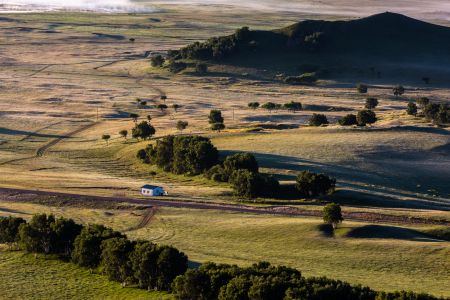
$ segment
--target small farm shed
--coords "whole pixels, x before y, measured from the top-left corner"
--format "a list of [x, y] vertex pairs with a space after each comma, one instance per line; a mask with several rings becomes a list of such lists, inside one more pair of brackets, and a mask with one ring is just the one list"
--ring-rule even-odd
[[141, 191], [142, 195], [147, 196], [160, 196], [165, 194], [165, 192], [163, 188], [159, 186], [149, 185], [147, 184], [141, 187]]

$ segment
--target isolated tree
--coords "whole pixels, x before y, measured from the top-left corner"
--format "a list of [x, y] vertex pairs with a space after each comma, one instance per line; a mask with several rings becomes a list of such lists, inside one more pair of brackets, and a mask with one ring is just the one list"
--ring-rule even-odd
[[149, 138], [155, 134], [156, 132], [155, 128], [148, 122], [147, 121], [143, 121], [138, 124], [136, 124], [134, 128], [132, 130], [132, 137], [137, 139], [141, 138], [145, 140]]
[[103, 134], [102, 137], [103, 141], [104, 139], [107, 145], [108, 145], [109, 141], [109, 139], [112, 137], [108, 134]]
[[366, 99], [365, 108], [367, 109], [371, 109], [369, 110], [376, 108], [378, 105], [378, 100], [375, 98], [374, 98], [371, 97]]
[[310, 117], [309, 122], [309, 126], [320, 126], [325, 124], [329, 124], [329, 123], [326, 116], [323, 114], [315, 114], [315, 113]]
[[289, 111], [290, 111], [294, 112], [302, 110], [302, 104], [300, 102], [296, 102], [292, 101], [288, 103], [285, 103], [283, 107]]
[[203, 63], [197, 63], [196, 66], [196, 72], [199, 74], [206, 74], [208, 70], [208, 68], [207, 64]]
[[176, 104], [172, 104], [171, 106], [175, 113], [176, 112], [177, 112], [178, 109], [181, 108], [181, 105]]
[[164, 102], [165, 103], [167, 99], [167, 96], [165, 95], [161, 95], [160, 98], [160, 100], [163, 100]]
[[417, 112], [417, 106], [414, 102], [410, 101], [407, 106], [407, 109], [406, 110], [408, 115], [411, 115], [416, 116]]
[[220, 110], [211, 110], [208, 117], [208, 120], [210, 124], [220, 123], [224, 123], [224, 119]]
[[211, 128], [213, 131], [217, 131], [219, 132], [225, 129], [225, 127], [224, 123], [213, 123], [212, 125], [211, 123]]
[[323, 212], [323, 219], [326, 224], [331, 224], [333, 227], [333, 229], [336, 229], [338, 224], [342, 222], [344, 220], [342, 214], [340, 205], [335, 203], [329, 203], [324, 207]]
[[165, 61], [164, 57], [161, 55], [154, 55], [156, 56], [152, 56], [150, 60], [151, 60], [151, 65], [154, 67], [159, 67], [163, 66], [163, 65]]
[[404, 87], [400, 85], [398, 85], [393, 88], [393, 92], [394, 96], [398, 97], [399, 96], [403, 95], [405, 91]]
[[318, 174], [305, 170], [298, 175], [296, 179], [296, 188], [302, 196], [307, 197], [314, 197], [326, 194], [334, 193], [336, 180], [335, 179], [323, 174]]
[[144, 100], [140, 101], [139, 105], [142, 109], [143, 108], [147, 105], [147, 101], [142, 101]]
[[161, 112], [163, 112], [169, 107], [165, 104], [159, 104], [158, 103], [157, 108], [161, 110]]
[[260, 106], [260, 103], [258, 102], [250, 102], [249, 104], [248, 102], [248, 107], [255, 110]]
[[188, 127], [188, 122], [186, 121], [179, 120], [176, 124], [176, 128], [180, 131], [182, 131]]
[[268, 103], [265, 103], [260, 107], [267, 110], [270, 112], [275, 109], [276, 109], [277, 105], [275, 103], [271, 102], [266, 102]]
[[147, 115], [146, 118], [149, 122], [153, 119], [152, 118], [151, 115]]
[[123, 130], [119, 131], [120, 136], [121, 136], [126, 140], [127, 139], [128, 131], [126, 130]]
[[338, 123], [342, 126], [347, 126], [356, 125], [358, 123], [356, 115], [352, 114], [348, 114], [340, 119], [339, 119]]
[[130, 113], [129, 116], [131, 119], [134, 119], [132, 120], [136, 123], [139, 117], [139, 115], [135, 113]]
[[360, 83], [356, 86], [356, 88], [358, 92], [358, 93], [365, 94], [368, 92], [368, 86], [364, 84]]
[[362, 110], [358, 112], [357, 117], [357, 121], [359, 126], [365, 126], [368, 124], [372, 124], [376, 122], [377, 120], [376, 114], [373, 111], [369, 110]]
[[100, 266], [104, 274], [108, 276], [109, 280], [120, 282], [125, 286], [134, 279], [133, 277], [132, 266], [129, 257], [132, 252], [134, 248], [134, 243], [126, 238], [122, 237], [115, 237], [103, 241], [101, 245], [101, 259]]
[[422, 97], [417, 100], [417, 103], [421, 109], [423, 109], [430, 103], [430, 99], [426, 97]]

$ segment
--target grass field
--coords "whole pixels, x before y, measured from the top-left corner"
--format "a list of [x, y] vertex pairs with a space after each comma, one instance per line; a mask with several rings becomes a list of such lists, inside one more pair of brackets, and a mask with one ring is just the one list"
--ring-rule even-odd
[[149, 292], [132, 287], [122, 288], [120, 284], [108, 280], [105, 276], [91, 273], [89, 270], [81, 268], [69, 262], [64, 262], [41, 255], [26, 254], [20, 251], [9, 251], [0, 249], [0, 290], [1, 290], [0, 299], [87, 299], [150, 299], [155, 300], [172, 299], [171, 296], [161, 292]]
[[125, 232], [130, 238], [151, 240], [157, 243], [173, 245], [186, 253], [192, 263], [201, 263], [209, 261], [246, 265], [263, 260], [298, 268], [307, 276], [326, 276], [366, 285], [379, 290], [410, 289], [416, 291], [424, 291], [437, 295], [450, 296], [450, 290], [445, 286], [450, 278], [450, 243], [433, 238], [423, 233], [438, 227], [430, 226], [409, 226], [405, 227], [386, 224], [372, 224], [357, 222], [345, 222], [336, 233], [335, 237], [330, 237], [319, 230], [321, 219], [274, 216], [267, 216], [219, 211], [164, 208], [160, 209], [150, 224], [141, 229], [130, 231], [126, 230], [139, 222], [142, 211], [128, 211], [70, 208], [50, 208], [40, 205], [17, 203], [0, 203], [0, 215], [14, 215], [29, 218], [31, 213], [42, 212], [51, 212], [57, 215], [73, 218], [79, 222], [86, 223], [99, 222]]
[[[423, 119], [407, 116], [404, 110], [409, 100], [426, 96], [435, 101], [448, 101], [449, 85], [428, 85], [403, 77], [404, 69], [395, 69], [381, 80], [363, 78], [371, 86], [367, 95], [357, 94], [354, 85], [363, 79], [346, 77], [319, 81], [316, 86], [289, 86], [271, 78], [274, 71], [222, 65], [211, 65], [207, 76], [197, 76], [191, 69], [175, 75], [165, 70], [151, 67], [145, 52], [157, 52], [178, 48], [194, 41], [231, 33], [241, 25], [264, 30], [284, 27], [305, 18], [324, 18], [306, 13], [237, 10], [231, 7], [193, 9], [179, 5], [171, 5], [154, 14], [90, 14], [80, 13], [6, 14], [0, 18], [0, 66], [0, 186], [34, 190], [48, 190], [79, 194], [140, 198], [139, 187], [146, 183], [161, 185], [169, 192], [168, 200], [216, 202], [237, 202], [227, 184], [217, 184], [200, 177], [185, 177], [165, 173], [138, 161], [134, 154], [149, 143], [121, 138], [118, 132], [124, 128], [130, 132], [134, 124], [127, 113], [138, 112], [142, 121], [150, 114], [158, 136], [179, 133], [174, 126], [179, 119], [190, 122], [185, 133], [209, 136], [223, 155], [248, 150], [256, 155], [263, 172], [276, 174], [283, 183], [291, 183], [300, 170], [308, 169], [337, 177], [338, 192], [332, 199], [341, 203], [344, 210], [450, 220], [449, 154], [450, 128], [438, 128]], [[173, 245], [185, 252], [193, 263], [212, 261], [247, 265], [262, 260], [298, 268], [307, 276], [326, 276], [363, 284], [379, 290], [409, 289], [450, 297], [450, 244], [423, 234], [437, 228], [428, 226], [380, 224], [346, 221], [332, 238], [319, 231], [320, 219], [181, 209], [162, 208], [146, 228], [130, 231], [142, 218], [143, 210], [55, 207], [5, 201], [0, 201], [0, 216], [13, 215], [29, 218], [36, 213], [45, 212], [72, 218], [81, 223], [102, 223], [124, 232], [131, 238], [140, 238]], [[103, 299], [164, 299], [166, 295], [121, 288], [102, 277], [69, 264], [16, 252], [0, 252], [0, 282], [1, 298], [64, 299], [68, 298]], [[334, 124], [341, 116], [361, 110], [367, 96], [378, 98], [380, 103], [376, 110], [379, 121], [369, 128], [343, 128]], [[251, 101], [285, 103], [292, 101], [301, 101], [305, 109], [300, 112], [249, 110], [246, 105]], [[223, 133], [210, 132], [207, 116], [211, 109], [222, 109], [227, 128]], [[325, 113], [332, 124], [328, 127], [310, 128], [305, 125], [312, 113]], [[323, 207], [314, 201], [294, 200], [290, 203], [268, 199], [277, 205], [298, 205], [305, 209], [319, 210]], [[162, 102], [160, 95], [168, 96], [166, 103], [183, 105], [176, 113], [171, 108], [164, 112], [152, 107]], [[392, 85], [403, 83], [408, 90], [403, 97], [392, 97]], [[112, 135], [109, 145], [100, 139], [103, 133]], [[147, 101], [147, 107], [137, 107], [137, 97]], [[259, 133], [246, 133], [250, 128], [263, 128]], [[345, 16], [327, 15], [326, 19], [341, 19]]]

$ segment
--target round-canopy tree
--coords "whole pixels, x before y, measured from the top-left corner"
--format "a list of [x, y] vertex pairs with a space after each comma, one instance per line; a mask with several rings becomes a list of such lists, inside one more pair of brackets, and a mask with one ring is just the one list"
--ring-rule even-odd
[[123, 130], [119, 131], [120, 136], [122, 136], [125, 140], [127, 138], [128, 132], [127, 130]]
[[312, 126], [320, 126], [325, 124], [329, 124], [329, 123], [326, 116], [323, 114], [315, 114], [315, 113], [310, 117], [309, 121], [309, 125]]
[[103, 134], [102, 137], [103, 141], [104, 139], [106, 143], [108, 146], [109, 139], [112, 137], [108, 134]]
[[357, 119], [358, 125], [362, 126], [366, 126], [368, 124], [372, 124], [376, 122], [377, 120], [376, 115], [373, 111], [369, 110], [360, 110], [357, 115]]
[[393, 89], [393, 94], [397, 97], [403, 95], [405, 91], [404, 87], [400, 85], [396, 86]]
[[315, 197], [320, 195], [329, 194], [334, 192], [336, 180], [327, 176], [323, 174], [318, 174], [305, 170], [298, 175], [296, 179], [296, 188], [302, 196], [307, 197]]
[[283, 107], [289, 111], [290, 111], [294, 112], [302, 110], [302, 104], [300, 102], [296, 102], [292, 101], [288, 103], [285, 103]]
[[179, 120], [176, 125], [176, 128], [180, 131], [182, 131], [187, 128], [188, 124], [188, 122], [186, 121]]
[[364, 84], [360, 83], [356, 86], [358, 92], [362, 94], [364, 94], [368, 92], [368, 86]]
[[141, 138], [145, 140], [149, 138], [155, 134], [156, 132], [155, 128], [149, 123], [145, 121], [143, 121], [138, 124], [136, 124], [134, 128], [132, 130], [132, 134], [133, 138], [137, 138], [137, 139]]
[[378, 105], [378, 100], [375, 98], [374, 98], [371, 97], [366, 99], [365, 108], [368, 109], [373, 109], [377, 107]]
[[256, 109], [260, 106], [260, 103], [258, 102], [250, 102], [249, 104], [248, 102], [248, 107], [255, 110]]
[[211, 110], [209, 115], [208, 118], [210, 124], [221, 123], [225, 122], [224, 121], [224, 117], [223, 119], [222, 114], [220, 110]]
[[356, 115], [352, 114], [347, 114], [347, 115], [341, 118], [338, 122], [341, 126], [347, 126], [356, 125], [357, 123], [357, 119]]
[[212, 125], [211, 123], [211, 128], [213, 131], [217, 131], [219, 132], [224, 129], [225, 129], [225, 127], [224, 123], [213, 123]]
[[417, 106], [414, 102], [410, 101], [407, 106], [407, 110], [406, 110], [408, 115], [413, 115], [414, 117], [417, 113]]
[[344, 220], [342, 214], [340, 205], [335, 203], [329, 203], [324, 207], [323, 212], [323, 219], [325, 223], [330, 224], [332, 225], [334, 229], [336, 228], [338, 224], [342, 222]]

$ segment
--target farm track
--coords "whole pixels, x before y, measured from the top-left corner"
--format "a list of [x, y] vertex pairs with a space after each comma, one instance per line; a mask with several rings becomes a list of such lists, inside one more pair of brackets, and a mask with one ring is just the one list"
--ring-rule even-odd
[[125, 232], [134, 231], [145, 227], [151, 222], [157, 211], [157, 206], [154, 206], [147, 209], [141, 220], [137, 225], [125, 230]]
[[[197, 201], [188, 202], [174, 199], [170, 200], [154, 199], [141, 199], [121, 197], [107, 197], [65, 193], [57, 192], [41, 191], [7, 188], [0, 188], [0, 201], [4, 201], [34, 203], [45, 205], [45, 201], [39, 200], [41, 196], [55, 197], [72, 204], [77, 203], [80, 207], [85, 203], [107, 203], [110, 205], [114, 203], [118, 205], [123, 204], [146, 205], [154, 207], [162, 207], [217, 210], [231, 212], [260, 214], [263, 215], [275, 215], [307, 217], [321, 217], [321, 211], [316, 211], [306, 210], [298, 207], [284, 206], [270, 206], [260, 207], [236, 204], [216, 204]], [[445, 225], [450, 226], [450, 220], [442, 219], [431, 219], [419, 217], [415, 217], [368, 212], [343, 212], [344, 219], [348, 220], [377, 223], [412, 224]], [[152, 216], [147, 215], [139, 225], [145, 226], [151, 220]]]

